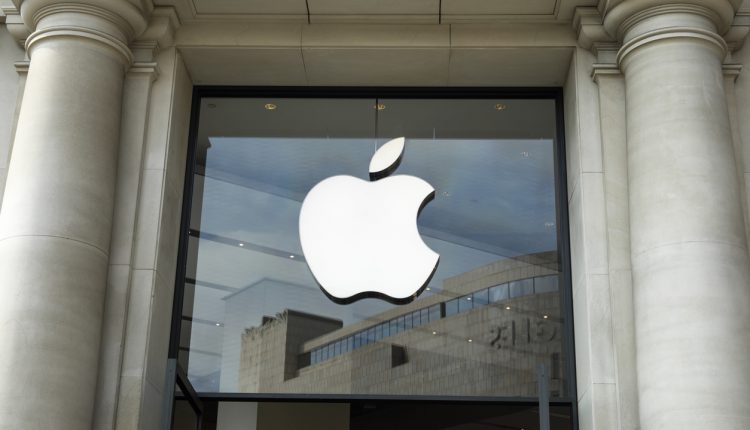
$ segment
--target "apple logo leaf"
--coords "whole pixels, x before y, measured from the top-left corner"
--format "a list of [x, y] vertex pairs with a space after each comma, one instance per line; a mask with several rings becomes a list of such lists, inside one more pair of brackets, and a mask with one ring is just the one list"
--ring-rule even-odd
[[389, 141], [376, 151], [371, 160], [369, 167], [369, 172], [370, 180], [374, 181], [388, 176], [398, 168], [402, 159], [405, 143], [405, 137], [399, 137]]

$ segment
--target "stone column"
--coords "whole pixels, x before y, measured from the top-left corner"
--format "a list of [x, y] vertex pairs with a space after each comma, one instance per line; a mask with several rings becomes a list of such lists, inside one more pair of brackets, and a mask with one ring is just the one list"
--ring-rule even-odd
[[25, 43], [31, 61], [18, 123], [0, 220], [0, 429], [92, 429], [92, 421], [112, 219], [124, 72], [132, 61], [127, 42], [146, 25], [139, 11], [128, 1], [64, 3], [46, 0], [27, 0], [20, 6], [25, 23], [34, 30]]
[[651, 1], [624, 1], [625, 6], [664, 3], [672, 4], [636, 10], [618, 24], [616, 31], [623, 44], [617, 58], [625, 77], [631, 240], [640, 420], [643, 430], [750, 429], [750, 263], [745, 239], [739, 183], [723, 81], [722, 62], [728, 48], [720, 35], [729, 3], [711, 0], [685, 4]]

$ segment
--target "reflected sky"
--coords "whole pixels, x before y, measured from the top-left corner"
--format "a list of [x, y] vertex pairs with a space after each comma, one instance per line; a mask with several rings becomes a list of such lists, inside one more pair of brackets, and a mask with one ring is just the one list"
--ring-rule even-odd
[[[553, 153], [551, 140], [443, 140], [407, 139], [403, 162], [394, 174], [409, 174], [423, 178], [436, 188], [436, 198], [423, 211], [418, 222], [422, 234], [456, 241], [486, 251], [509, 257], [551, 250], [556, 248]], [[237, 210], [261, 219], [277, 216], [298, 215], [299, 204], [310, 189], [324, 178], [339, 174], [351, 175], [367, 181], [367, 167], [377, 145], [375, 139], [212, 138], [205, 171], [207, 177], [238, 185], [260, 193], [253, 202], [236, 202]], [[201, 230], [215, 232], [233, 222], [239, 222], [238, 229], [249, 228], [240, 215], [226, 216], [212, 213], [202, 219]], [[294, 238], [287, 249], [300, 251]], [[273, 226], [265, 225], [263, 231], [276, 231]], [[219, 207], [224, 211], [233, 209], [223, 205]], [[271, 196], [280, 198], [270, 202]], [[215, 198], [226, 198], [216, 193]]]

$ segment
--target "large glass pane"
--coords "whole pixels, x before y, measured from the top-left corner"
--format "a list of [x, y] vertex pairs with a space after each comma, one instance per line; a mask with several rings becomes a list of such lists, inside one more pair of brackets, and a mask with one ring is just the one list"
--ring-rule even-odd
[[510, 296], [512, 298], [514, 298], [533, 294], [534, 278], [528, 278], [520, 280], [509, 282]]
[[486, 306], [489, 302], [489, 289], [484, 289], [473, 293], [472, 298], [474, 308], [475, 307]]
[[490, 302], [494, 303], [506, 300], [509, 298], [508, 283], [503, 284], [490, 287], [489, 292]]
[[558, 290], [558, 284], [559, 276], [555, 275], [544, 277], [538, 277], [534, 279], [534, 291], [536, 294], [554, 292]]
[[459, 310], [458, 299], [453, 299], [445, 302], [446, 316], [447, 317], [457, 314]]
[[459, 298], [458, 302], [459, 306], [459, 312], [465, 312], [470, 310], [473, 308], [472, 299], [472, 295], [467, 295]]
[[[198, 392], [531, 397], [536, 395], [535, 367], [538, 363], [559, 370], [568, 359], [563, 348], [564, 320], [560, 296], [556, 184], [555, 101], [544, 99], [533, 100], [241, 98], [202, 98], [193, 178], [180, 362]], [[433, 276], [410, 303], [397, 303], [369, 297], [346, 304], [330, 299], [313, 278], [299, 240], [299, 214], [304, 197], [319, 182], [334, 175], [351, 175], [371, 187], [367, 170], [374, 152], [390, 139], [405, 136], [406, 146], [399, 166], [391, 176], [410, 175], [423, 179], [435, 189], [434, 199], [423, 207], [416, 222], [423, 242], [441, 257]], [[557, 371], [549, 385], [553, 398], [568, 396], [566, 372]], [[389, 210], [383, 202], [369, 210]]]
[[429, 315], [429, 321], [432, 322], [439, 320], [441, 317], [441, 315], [440, 304], [432, 306], [428, 309]]

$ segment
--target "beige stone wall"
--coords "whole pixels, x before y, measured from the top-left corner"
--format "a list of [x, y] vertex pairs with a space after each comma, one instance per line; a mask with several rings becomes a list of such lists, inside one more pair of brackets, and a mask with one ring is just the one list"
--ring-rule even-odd
[[24, 59], [24, 51], [8, 31], [5, 25], [0, 24], [0, 96], [0, 142], [0, 208], [2, 205], [3, 195], [12, 146], [13, 135], [20, 105], [20, 100], [25, 79], [25, 72], [19, 76], [13, 64]]
[[[601, 108], [597, 85], [590, 76], [597, 58], [591, 52], [579, 48], [574, 55], [565, 89], [565, 121], [572, 288], [576, 364], [577, 394], [582, 428], [618, 428], [618, 420], [624, 428], [637, 428], [637, 423], [628, 418], [637, 418], [637, 400], [631, 395], [635, 387], [635, 356], [632, 340], [634, 329], [632, 322], [632, 287], [629, 277], [630, 252], [627, 248], [622, 261], [615, 261], [614, 245], [621, 243], [629, 244], [629, 235], [614, 235], [618, 220], [624, 217], [627, 228], [627, 195], [613, 186], [620, 178], [613, 176], [614, 170], [604, 159], [603, 150], [608, 154], [619, 149], [624, 150], [624, 141], [618, 140], [624, 133], [624, 122], [611, 110], [617, 107], [624, 109], [624, 98], [614, 101], [614, 106], [605, 99], [603, 103], [605, 116], [600, 117]], [[607, 119], [609, 123], [602, 123], [600, 118]], [[615, 351], [620, 352], [616, 362]], [[619, 268], [619, 273], [609, 273]], [[623, 155], [616, 159], [624, 161]]]
[[[750, 78], [747, 73], [750, 68], [750, 43], [746, 42], [741, 49], [733, 54], [733, 62], [742, 65], [742, 72], [737, 76], [730, 76], [730, 81], [726, 83], [728, 95], [730, 112], [735, 133], [735, 148], [739, 164], [738, 169], [744, 190], [745, 221], [748, 244], [750, 248], [750, 122], [744, 119], [750, 117]], [[750, 17], [750, 4], [747, 5], [746, 15]]]

